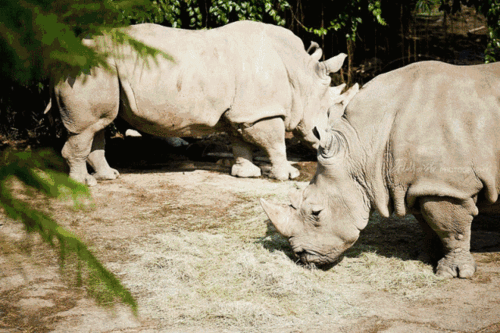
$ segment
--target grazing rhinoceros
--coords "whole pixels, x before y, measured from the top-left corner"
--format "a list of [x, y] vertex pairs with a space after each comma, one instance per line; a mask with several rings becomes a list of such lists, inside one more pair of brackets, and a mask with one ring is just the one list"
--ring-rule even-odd
[[357, 240], [360, 232], [368, 222], [370, 214], [375, 209], [385, 218], [393, 212], [398, 216], [413, 214], [428, 233], [441, 240], [443, 252], [435, 270], [438, 276], [469, 278], [475, 273], [476, 263], [470, 253], [471, 222], [476, 214], [499, 212], [497, 203], [500, 180], [500, 63], [470, 66], [458, 66], [432, 61], [416, 63], [379, 76], [363, 87], [347, 106], [344, 114], [330, 119], [330, 127], [327, 131], [315, 130], [320, 142], [317, 171], [309, 185], [301, 192], [291, 195], [291, 206], [285, 207], [261, 201], [263, 208], [278, 231], [288, 237], [294, 252], [304, 263], [329, 264], [336, 262], [341, 254]]
[[[109, 73], [100, 68], [93, 69], [89, 75], [81, 75], [75, 79], [69, 78], [55, 86], [54, 95], [69, 135], [62, 152], [70, 167], [70, 177], [93, 186], [97, 179], [115, 179], [119, 172], [109, 167], [104, 155], [104, 128], [119, 115], [138, 130], [158, 136], [198, 136], [220, 131], [232, 132], [233, 152], [236, 160], [231, 172], [233, 176], [246, 177], [260, 176], [261, 170], [252, 163], [252, 143], [266, 150], [272, 164], [270, 176], [281, 180], [298, 177], [299, 171], [286, 160], [285, 131], [292, 131], [316, 148], [318, 142], [312, 131], [315, 125], [328, 124], [328, 108], [340, 94], [338, 87], [330, 87], [331, 77], [327, 74], [339, 71], [347, 55], [343, 54], [321, 62], [322, 50], [314, 44], [311, 55], [307, 53], [301, 40], [287, 29], [262, 23], [242, 21], [211, 30], [192, 31], [164, 27], [152, 24], [142, 24], [129, 27], [125, 30], [133, 38], [171, 55], [175, 61], [157, 57], [158, 64], [149, 67], [128, 47], [122, 47], [110, 63], [117, 73]], [[103, 36], [86, 42], [90, 45], [102, 45]], [[92, 177], [87, 171], [86, 160], [94, 168], [95, 173]]]

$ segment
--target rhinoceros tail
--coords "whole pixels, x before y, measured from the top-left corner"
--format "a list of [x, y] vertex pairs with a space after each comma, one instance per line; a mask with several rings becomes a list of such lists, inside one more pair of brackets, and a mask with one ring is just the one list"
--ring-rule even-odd
[[46, 107], [44, 111], [44, 114], [48, 121], [49, 121], [50, 126], [53, 130], [55, 124], [54, 115], [51, 111], [53, 108], [53, 106], [57, 105], [57, 101], [54, 105], [53, 101], [55, 97], [55, 88], [53, 82], [51, 81], [49, 85], [50, 96]]
[[51, 110], [53, 106], [52, 100], [53, 101], [55, 97], [55, 85], [52, 77], [51, 79], [48, 86], [49, 90], [49, 100], [44, 112], [45, 115], [49, 113]]
[[44, 115], [45, 115], [50, 125], [50, 128], [54, 128], [55, 121], [54, 118], [54, 114], [51, 112], [52, 108], [52, 98], [50, 98], [48, 103], [44, 111]]
[[48, 103], [44, 111], [44, 114], [47, 114], [52, 108], [52, 98], [50, 98]]

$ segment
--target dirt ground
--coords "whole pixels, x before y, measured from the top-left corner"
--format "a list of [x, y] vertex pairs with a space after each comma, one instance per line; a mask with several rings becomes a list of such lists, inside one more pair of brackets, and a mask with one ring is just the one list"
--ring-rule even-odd
[[[496, 219], [482, 218], [475, 225], [472, 243], [473, 254], [479, 266], [477, 274], [470, 280], [440, 280], [433, 275], [433, 267], [417, 260], [422, 236], [417, 224], [411, 216], [404, 219], [373, 217], [359, 240], [338, 265], [326, 271], [303, 267], [296, 263], [287, 242], [269, 224], [259, 204], [259, 197], [286, 203], [288, 191], [305, 187], [315, 170], [315, 161], [297, 161], [303, 176], [297, 181], [278, 182], [267, 178], [240, 179], [229, 176], [230, 161], [227, 147], [210, 143], [192, 145], [190, 158], [177, 151], [172, 152], [159, 141], [150, 142], [122, 140], [109, 144], [110, 163], [122, 173], [118, 180], [100, 183], [91, 189], [94, 204], [75, 211], [70, 202], [33, 202], [53, 214], [59, 223], [76, 233], [108, 268], [117, 275], [139, 302], [139, 312], [136, 318], [126, 305], [105, 306], [110, 300], [96, 290], [76, 285], [70, 259], [62, 271], [56, 254], [34, 236], [27, 237], [18, 223], [4, 218], [0, 220], [0, 332], [296, 332], [500, 332], [500, 228]], [[92, 294], [104, 305], [99, 307]], [[290, 149], [298, 151], [300, 147], [292, 145]], [[125, 151], [127, 158], [119, 158]]]

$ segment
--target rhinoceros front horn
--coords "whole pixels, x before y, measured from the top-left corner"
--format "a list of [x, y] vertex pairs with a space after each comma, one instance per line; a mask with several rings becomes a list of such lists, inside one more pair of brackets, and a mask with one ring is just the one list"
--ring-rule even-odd
[[266, 214], [280, 234], [286, 237], [290, 237], [298, 233], [298, 228], [297, 221], [293, 217], [293, 212], [291, 207], [286, 207], [279, 205], [269, 203], [265, 200], [261, 198], [260, 202]]
[[323, 63], [326, 69], [327, 74], [328, 73], [334, 73], [340, 70], [347, 56], [348, 55], [344, 53], [340, 53], [340, 54], [325, 61]]

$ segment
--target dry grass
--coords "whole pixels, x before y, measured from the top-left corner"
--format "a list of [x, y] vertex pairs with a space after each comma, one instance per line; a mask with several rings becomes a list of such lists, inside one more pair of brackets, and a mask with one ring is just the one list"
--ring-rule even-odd
[[431, 266], [420, 261], [416, 260], [405, 260], [395, 257], [387, 257], [379, 255], [374, 252], [364, 252], [356, 258], [348, 258], [339, 266], [337, 274], [342, 275], [348, 275], [352, 282], [367, 283], [374, 289], [393, 293], [411, 298], [417, 298], [427, 291], [428, 288], [437, 287], [448, 282], [447, 281], [438, 279], [435, 275]]
[[367, 227], [362, 232], [360, 238], [351, 249], [346, 252], [344, 259], [337, 268], [339, 275], [347, 276], [355, 282], [366, 282], [374, 289], [384, 291], [411, 298], [417, 298], [426, 293], [428, 288], [437, 287], [447, 283], [447, 281], [438, 279], [433, 272], [433, 267], [417, 259], [422, 249], [423, 236], [416, 220], [411, 215], [404, 218], [394, 218], [384, 219], [377, 214], [373, 214]]
[[[343, 261], [328, 271], [306, 268], [296, 263], [287, 240], [280, 236], [272, 226], [266, 223], [267, 219], [258, 202], [258, 198], [263, 197], [280, 202], [286, 202], [289, 190], [306, 187], [307, 182], [272, 182], [265, 179], [244, 180], [207, 172], [188, 174], [148, 174], [147, 183], [140, 181], [143, 175], [130, 175], [115, 182], [100, 185], [93, 190], [96, 204], [85, 211], [73, 212], [67, 204], [54, 203], [53, 210], [60, 222], [82, 236], [108, 268], [117, 274], [138, 299], [140, 317], [151, 322], [149, 327], [182, 331], [198, 327], [199, 331], [290, 332], [308, 332], [328, 328], [334, 331], [348, 321], [363, 315], [367, 306], [358, 304], [369, 295], [379, 295], [403, 302], [429, 302], [425, 295], [434, 295], [448, 288], [450, 282], [440, 280], [433, 275], [432, 267], [417, 260], [421, 236], [418, 225], [413, 218], [397, 219], [382, 219], [375, 215], [356, 244], [347, 252]], [[490, 282], [492, 275], [477, 275], [482, 285]], [[384, 327], [388, 322], [378, 322], [372, 327]], [[374, 299], [375, 307], [382, 301]], [[483, 261], [488, 263], [490, 258], [485, 256]]]
[[[436, 287], [441, 283], [434, 275], [431, 267], [415, 260], [404, 260], [411, 255], [389, 257], [364, 249], [369, 246], [361, 242], [339, 265], [328, 271], [306, 268], [296, 264], [287, 240], [280, 236], [273, 227], [265, 224], [266, 218], [258, 203], [258, 197], [265, 196], [278, 201], [286, 201], [288, 190], [296, 188], [303, 188], [307, 183], [294, 183], [286, 186], [282, 183], [260, 181], [259, 186], [237, 191], [229, 201], [221, 201], [226, 195], [225, 191], [219, 191], [217, 197], [202, 204], [182, 201], [178, 193], [166, 205], [169, 210], [168, 218], [175, 231], [165, 232], [134, 239], [130, 254], [137, 259], [121, 268], [125, 282], [140, 297], [140, 310], [168, 326], [197, 326], [204, 325], [250, 331], [260, 331], [264, 329], [301, 327], [305, 323], [314, 322], [322, 326], [345, 317], [356, 316], [359, 311], [356, 305], [349, 302], [350, 294], [358, 292], [355, 283], [366, 283], [370, 288], [417, 299], [430, 288]], [[169, 191], [183, 191], [174, 184], [169, 184]]]
[[339, 292], [329, 288], [317, 278], [318, 272], [311, 271], [298, 266], [281, 251], [270, 252], [261, 245], [250, 242], [244, 242], [233, 236], [181, 231], [182, 232], [157, 235], [148, 241], [148, 247], [137, 247], [133, 253], [141, 258], [137, 261], [126, 265], [126, 282], [132, 290], [139, 291], [142, 300], [141, 309], [168, 325], [185, 325], [208, 324], [212, 326], [237, 327], [245, 331], [275, 325], [279, 327], [296, 327], [307, 313], [308, 319], [320, 321], [326, 317], [333, 319], [356, 310], [348, 305]]
[[288, 246], [280, 235], [272, 234], [267, 236], [269, 242], [279, 241], [274, 250], [264, 247], [263, 242], [242, 241], [237, 235], [222, 233], [215, 235], [194, 231], [181, 231], [156, 235], [146, 240], [139, 240], [132, 253], [140, 259], [126, 265], [124, 272], [125, 283], [140, 296], [140, 310], [169, 326], [188, 326], [207, 325], [216, 327], [235, 328], [245, 331], [260, 331], [280, 327], [300, 327], [303, 322], [314, 322], [321, 326], [344, 317], [356, 316], [359, 311], [355, 304], [349, 304], [351, 289], [356, 293], [356, 284], [367, 283], [372, 289], [394, 293], [407, 297], [416, 298], [442, 283], [433, 275], [432, 268], [417, 261], [407, 261], [397, 258], [388, 258], [372, 252], [365, 252], [354, 258], [347, 258], [330, 271], [305, 268], [296, 264], [279, 248]]

